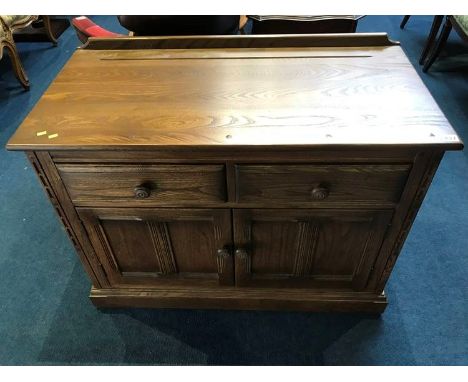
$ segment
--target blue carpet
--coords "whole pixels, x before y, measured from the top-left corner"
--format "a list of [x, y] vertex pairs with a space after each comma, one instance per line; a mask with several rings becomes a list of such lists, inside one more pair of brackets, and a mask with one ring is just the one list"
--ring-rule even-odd
[[[60, 38], [57, 49], [46, 43], [18, 43], [20, 55], [32, 84], [30, 92], [23, 92], [12, 73], [9, 59], [5, 56], [0, 63], [0, 364], [48, 365], [53, 364], [161, 364], [361, 365], [468, 365], [468, 281], [468, 151], [447, 153], [441, 164], [386, 289], [391, 304], [380, 319], [363, 315], [186, 310], [155, 310], [133, 309], [98, 312], [87, 298], [90, 284], [64, 231], [23, 154], [3, 150], [5, 144], [80, 43], [70, 27]], [[395, 40], [399, 40], [414, 66], [460, 136], [468, 143], [468, 107], [467, 48], [453, 31], [446, 50], [447, 58], [441, 57], [428, 74], [422, 74], [417, 61], [432, 21], [428, 16], [412, 17], [403, 32], [398, 27], [402, 16], [369, 16], [359, 22], [358, 32], [385, 31]], [[93, 17], [98, 24], [115, 31], [122, 31], [114, 17]]]

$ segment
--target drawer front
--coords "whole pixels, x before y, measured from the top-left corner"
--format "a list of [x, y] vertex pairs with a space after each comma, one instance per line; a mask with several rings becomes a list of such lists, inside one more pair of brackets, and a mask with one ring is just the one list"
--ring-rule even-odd
[[214, 203], [224, 203], [226, 199], [226, 178], [224, 165], [108, 165], [94, 164], [86, 165], [56, 164], [59, 172], [71, 198], [75, 205], [82, 206], [159, 206], [199, 205]]
[[400, 198], [411, 168], [410, 164], [378, 164], [372, 165], [366, 164], [340, 165], [329, 164], [325, 165], [236, 165], [237, 184], [236, 195], [238, 203], [254, 203], [265, 204], [273, 206], [281, 204], [285, 205], [304, 204], [355, 204], [360, 203], [393, 205], [398, 202]]

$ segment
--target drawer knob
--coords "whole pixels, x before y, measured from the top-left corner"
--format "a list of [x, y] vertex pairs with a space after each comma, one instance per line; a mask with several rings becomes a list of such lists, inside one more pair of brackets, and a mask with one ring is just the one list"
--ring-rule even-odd
[[136, 199], [144, 199], [149, 197], [150, 195], [150, 189], [147, 187], [142, 185], [134, 188], [134, 195]]
[[327, 198], [329, 194], [329, 190], [327, 188], [323, 187], [317, 187], [313, 189], [311, 193], [312, 198], [316, 200], [322, 200]]

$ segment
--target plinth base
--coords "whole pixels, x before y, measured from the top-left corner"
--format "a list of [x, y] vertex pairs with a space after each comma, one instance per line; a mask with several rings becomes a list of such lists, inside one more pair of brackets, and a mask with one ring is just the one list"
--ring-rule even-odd
[[121, 308], [125, 307], [158, 308], [209, 309], [260, 310], [313, 311], [320, 312], [356, 312], [380, 314], [384, 311], [387, 305], [387, 300], [384, 293], [379, 295], [359, 292], [320, 292], [297, 289], [273, 289], [227, 288], [218, 289], [200, 288], [155, 289], [123, 288], [101, 289], [91, 288], [90, 298], [96, 307], [103, 308]]

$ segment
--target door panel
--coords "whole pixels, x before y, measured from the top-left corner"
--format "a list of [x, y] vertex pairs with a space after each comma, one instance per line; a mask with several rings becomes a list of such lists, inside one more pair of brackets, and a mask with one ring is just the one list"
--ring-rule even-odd
[[233, 259], [229, 249], [231, 245], [231, 225], [230, 210], [186, 209], [147, 209], [125, 208], [77, 208], [78, 212], [83, 221], [94, 248], [113, 286], [132, 285], [198, 285], [213, 286], [233, 284]]
[[256, 221], [252, 226], [253, 247], [255, 248], [255, 256], [252, 256], [252, 272], [257, 273], [269, 273], [290, 274], [293, 272], [294, 262], [294, 257], [290, 255], [291, 248], [290, 245], [296, 241], [297, 233], [297, 224], [293, 222], [269, 221]]
[[318, 210], [280, 210], [236, 209], [234, 213], [234, 228], [236, 285], [243, 286], [283, 287], [300, 288], [346, 288], [357, 290], [364, 289], [392, 215], [392, 211]]

